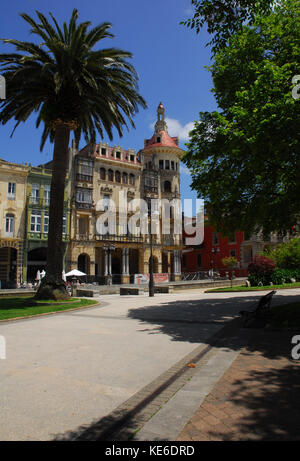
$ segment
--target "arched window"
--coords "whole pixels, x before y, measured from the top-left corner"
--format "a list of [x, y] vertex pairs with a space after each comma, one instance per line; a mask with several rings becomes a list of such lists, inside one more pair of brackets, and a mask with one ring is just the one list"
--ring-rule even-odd
[[121, 181], [121, 173], [118, 171], [116, 171], [115, 174], [115, 178], [116, 182], [120, 183]]
[[125, 171], [123, 174], [123, 183], [126, 184], [128, 183], [128, 175]]
[[13, 214], [8, 213], [6, 214], [5, 227], [5, 235], [9, 237], [13, 237], [14, 235], [15, 217]]
[[108, 179], [109, 181], [113, 181], [114, 179], [114, 175], [113, 170], [109, 169], [108, 172]]
[[101, 167], [103, 168], [100, 168], [100, 178], [101, 180], [105, 180], [106, 178], [106, 172], [105, 168]]
[[135, 176], [132, 174], [130, 174], [129, 177], [129, 181], [130, 185], [134, 185], [135, 183]]
[[165, 181], [164, 184], [164, 192], [171, 192], [171, 185], [170, 181]]

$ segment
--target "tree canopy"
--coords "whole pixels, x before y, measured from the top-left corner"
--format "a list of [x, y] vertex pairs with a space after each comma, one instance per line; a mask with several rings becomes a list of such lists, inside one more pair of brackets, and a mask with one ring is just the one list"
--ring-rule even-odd
[[216, 54], [214, 63], [209, 69], [212, 75], [214, 84], [213, 92], [216, 98], [220, 110], [212, 112], [200, 112], [200, 117], [190, 135], [190, 139], [183, 162], [190, 168], [192, 177], [192, 186], [205, 201], [210, 211], [212, 221], [220, 228], [226, 229], [238, 228], [250, 230], [261, 228], [267, 233], [273, 231], [285, 231], [298, 221], [300, 210], [300, 102], [292, 97], [293, 77], [299, 73], [300, 39], [300, 0], [286, 0], [269, 15], [258, 15], [252, 25], [244, 25], [241, 30], [230, 38], [228, 44]]
[[180, 23], [198, 32], [206, 25], [208, 33], [212, 35], [212, 40], [207, 45], [211, 45], [214, 52], [225, 46], [230, 36], [240, 30], [243, 24], [247, 23], [252, 24], [258, 13], [267, 14], [272, 10], [272, 6], [277, 2], [274, 0], [190, 0], [195, 11], [192, 17]]
[[89, 21], [77, 24], [78, 11], [74, 8], [69, 22], [60, 26], [50, 12], [53, 24], [41, 12], [36, 11], [39, 22], [24, 12], [19, 15], [31, 26], [30, 32], [39, 39], [42, 43], [25, 42], [14, 39], [3, 39], [3, 43], [14, 45], [18, 53], [0, 54], [0, 70], [6, 81], [6, 99], [0, 102], [0, 123], [4, 124], [11, 119], [16, 119], [16, 126], [27, 120], [31, 113], [38, 112], [36, 125], [44, 124], [44, 130], [41, 141], [41, 150], [47, 138], [54, 140], [53, 122], [59, 120], [70, 123], [77, 127], [75, 134], [77, 141], [83, 133], [86, 142], [94, 142], [97, 131], [102, 138], [105, 131], [111, 140], [113, 136], [113, 128], [117, 129], [119, 135], [122, 136], [123, 128], [128, 126], [128, 122], [134, 127], [133, 116], [138, 110], [139, 106], [146, 108], [146, 103], [138, 91], [138, 76], [132, 64], [127, 60], [133, 57], [130, 52], [115, 48], [95, 48], [103, 39], [115, 37], [110, 31], [112, 25], [106, 21], [92, 28]]

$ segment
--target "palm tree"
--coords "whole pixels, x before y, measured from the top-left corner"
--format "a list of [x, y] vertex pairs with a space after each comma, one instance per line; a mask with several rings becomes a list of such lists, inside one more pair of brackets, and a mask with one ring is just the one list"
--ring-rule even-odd
[[68, 149], [71, 132], [73, 129], [77, 145], [82, 134], [87, 143], [94, 143], [97, 131], [102, 138], [105, 131], [112, 141], [114, 127], [121, 137], [125, 126], [128, 130], [128, 122], [134, 128], [133, 116], [140, 107], [146, 108], [146, 102], [138, 92], [138, 77], [133, 66], [126, 60], [133, 55], [129, 52], [114, 48], [92, 50], [99, 41], [113, 36], [109, 31], [111, 23], [103, 23], [90, 29], [91, 22], [77, 23], [78, 11], [74, 8], [69, 24], [64, 23], [62, 29], [50, 12], [53, 24], [41, 13], [36, 11], [40, 24], [23, 12], [21, 16], [31, 27], [31, 32], [39, 37], [43, 42], [39, 44], [4, 38], [3, 43], [14, 45], [18, 53], [0, 54], [0, 70], [6, 81], [6, 100], [0, 101], [0, 123], [5, 124], [13, 118], [16, 122], [13, 132], [21, 122], [25, 122], [33, 112], [37, 113], [36, 128], [43, 122], [44, 128], [41, 140], [41, 152], [47, 139], [54, 143], [53, 166], [50, 201], [47, 263], [46, 274], [36, 296], [45, 299], [55, 299], [68, 296], [62, 279], [63, 257], [62, 234], [65, 181], [68, 162]]

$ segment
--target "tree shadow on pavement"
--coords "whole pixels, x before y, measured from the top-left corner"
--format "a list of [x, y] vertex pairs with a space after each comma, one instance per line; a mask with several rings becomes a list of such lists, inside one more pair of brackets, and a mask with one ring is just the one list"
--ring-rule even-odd
[[[207, 424], [206, 430], [210, 440], [240, 440], [275, 441], [300, 440], [300, 381], [299, 377], [300, 369], [300, 363], [289, 359], [290, 348], [288, 344], [289, 336], [288, 332], [270, 332], [268, 340], [262, 336], [251, 339], [248, 350], [243, 350], [231, 367], [217, 384], [203, 404], [203, 410], [207, 409], [210, 415], [216, 417], [215, 426]], [[269, 360], [276, 355], [277, 359]]]
[[[159, 305], [155, 305], [139, 308], [129, 309], [128, 317], [139, 320], [145, 327], [142, 331], [146, 331], [150, 334], [165, 334], [171, 337], [173, 341], [182, 341], [196, 343], [202, 343], [219, 347], [228, 347], [235, 350], [244, 347], [255, 348], [255, 343], [248, 347], [249, 338], [259, 335], [265, 337], [265, 341], [261, 342], [260, 348], [265, 346], [265, 354], [271, 358], [281, 357], [283, 352], [277, 348], [269, 348], [268, 343], [271, 338], [271, 332], [264, 329], [249, 329], [243, 328], [242, 318], [238, 313], [243, 310], [248, 311], [254, 310], [262, 294], [258, 294], [254, 296], [236, 296], [229, 298], [213, 298], [194, 300], [170, 301]], [[273, 298], [272, 305], [285, 304], [300, 301], [300, 295], [281, 295], [277, 293]], [[297, 332], [291, 332], [287, 334], [289, 351], [291, 349], [291, 338]], [[240, 336], [238, 341], [231, 341], [232, 336]]]
[[[291, 349], [291, 338], [295, 333], [289, 332], [242, 329], [239, 314], [240, 310], [253, 310], [262, 294], [250, 295], [201, 299], [169, 301], [144, 307], [129, 309], [128, 314], [129, 318], [138, 320], [142, 328], [138, 330], [150, 334], [164, 334], [170, 336], [173, 341], [184, 341], [204, 345], [242, 351], [244, 358], [251, 357], [255, 354], [266, 360], [289, 360]], [[296, 419], [296, 413], [300, 414], [299, 393], [300, 389], [299, 368], [291, 362], [282, 369], [251, 369], [246, 379], [235, 379], [227, 395], [221, 391], [220, 405], [226, 400], [234, 402], [235, 407], [243, 407], [248, 411], [239, 422], [240, 434], [251, 439], [250, 432], [262, 440], [278, 433], [286, 434], [284, 426], [289, 418], [297, 422], [293, 434], [299, 431], [298, 416]], [[128, 440], [137, 428], [135, 418], [143, 408], [151, 402], [151, 396], [139, 403], [137, 407], [126, 410], [126, 405], [121, 406], [107, 416], [87, 426], [83, 426], [73, 431], [57, 436], [54, 440]], [[233, 440], [236, 436], [233, 420], [226, 433], [221, 436], [216, 430], [211, 430], [211, 437]], [[299, 301], [299, 296], [277, 294], [273, 299], [272, 305]], [[297, 404], [293, 406], [290, 401], [297, 400]], [[253, 392], [254, 386], [257, 392]]]

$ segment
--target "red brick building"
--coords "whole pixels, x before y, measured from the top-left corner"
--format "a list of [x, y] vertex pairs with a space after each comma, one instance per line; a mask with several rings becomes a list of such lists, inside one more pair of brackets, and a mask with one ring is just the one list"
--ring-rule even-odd
[[[227, 236], [224, 235], [206, 222], [204, 226], [204, 239], [202, 244], [198, 246], [186, 246], [182, 253], [182, 273], [203, 271], [208, 272], [212, 269], [218, 272], [223, 276], [228, 269], [222, 264], [223, 257], [233, 256], [238, 260], [237, 267], [234, 272], [236, 276], [247, 276], [247, 269], [241, 267], [241, 254], [242, 256], [241, 246], [244, 239], [244, 231], [236, 231]], [[183, 229], [183, 243], [185, 243], [187, 235]]]

